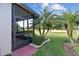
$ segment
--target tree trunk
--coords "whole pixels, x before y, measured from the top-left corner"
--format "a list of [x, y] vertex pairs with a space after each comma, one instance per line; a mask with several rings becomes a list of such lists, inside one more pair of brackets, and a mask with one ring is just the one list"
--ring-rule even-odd
[[71, 44], [74, 44], [73, 35], [73, 27], [71, 26], [67, 26], [72, 24], [67, 24], [69, 25], [65, 24], [65, 28], [69, 37]]
[[49, 31], [49, 29], [48, 27], [46, 34], [45, 32], [45, 37]]
[[70, 38], [71, 45], [72, 44], [74, 44], [73, 38]]
[[44, 35], [45, 31], [45, 27], [43, 23], [43, 34], [41, 35]]
[[41, 29], [39, 27], [39, 33], [41, 36]]

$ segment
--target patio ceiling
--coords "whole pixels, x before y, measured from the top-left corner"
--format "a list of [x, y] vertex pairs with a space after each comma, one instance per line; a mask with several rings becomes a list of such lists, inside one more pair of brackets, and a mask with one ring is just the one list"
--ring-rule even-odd
[[[28, 6], [26, 5], [28, 4], [16, 4], [15, 10], [16, 18], [17, 16], [17, 21], [20, 21], [21, 19], [24, 20], [28, 18], [29, 19], [33, 19], [31, 18], [37, 17], [40, 15], [38, 14], [34, 11]], [[18, 6], [19, 6], [19, 7], [18, 8]]]

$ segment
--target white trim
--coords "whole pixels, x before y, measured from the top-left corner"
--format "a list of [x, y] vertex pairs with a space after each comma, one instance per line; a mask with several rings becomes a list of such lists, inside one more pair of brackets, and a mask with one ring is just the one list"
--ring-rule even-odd
[[32, 43], [30, 45], [34, 46], [35, 48], [39, 48], [43, 46], [45, 44], [50, 41], [49, 37], [48, 40], [44, 41], [41, 45], [37, 45]]
[[11, 8], [12, 4], [10, 3], [6, 3], [8, 4], [2, 3], [4, 4], [0, 4], [0, 43], [1, 55], [4, 55], [12, 53], [11, 52], [12, 45], [11, 44], [11, 28], [12, 14], [12, 6]]

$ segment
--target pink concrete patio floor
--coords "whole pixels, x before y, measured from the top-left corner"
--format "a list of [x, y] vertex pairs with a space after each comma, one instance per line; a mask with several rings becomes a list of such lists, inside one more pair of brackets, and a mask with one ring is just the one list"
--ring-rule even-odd
[[38, 49], [30, 45], [28, 45], [23, 47], [19, 49], [18, 49], [11, 54], [14, 56], [32, 56], [37, 50]]

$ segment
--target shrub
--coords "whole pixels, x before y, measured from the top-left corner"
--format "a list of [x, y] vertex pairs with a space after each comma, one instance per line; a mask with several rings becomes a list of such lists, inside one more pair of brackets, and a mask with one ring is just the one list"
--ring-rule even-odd
[[42, 41], [43, 43], [46, 39], [41, 36], [35, 35], [34, 35], [33, 39], [33, 43], [37, 45], [41, 45], [42, 43]]

